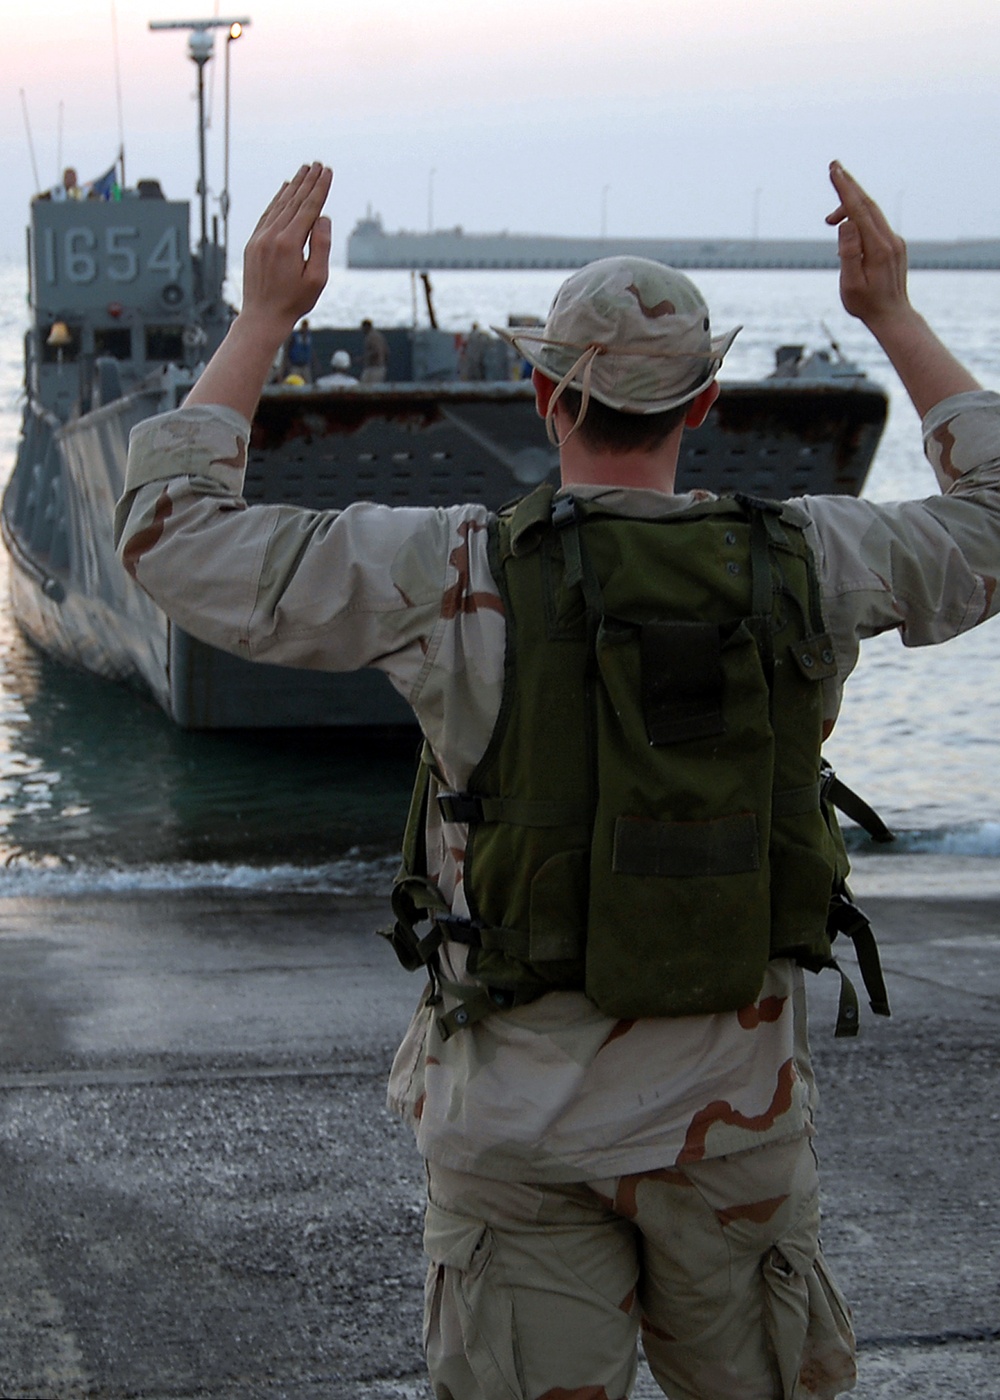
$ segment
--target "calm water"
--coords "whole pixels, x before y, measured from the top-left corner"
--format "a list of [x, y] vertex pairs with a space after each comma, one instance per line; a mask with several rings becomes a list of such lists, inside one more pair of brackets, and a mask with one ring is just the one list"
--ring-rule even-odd
[[[415, 746], [409, 735], [360, 745], [326, 733], [238, 736], [181, 733], [140, 696], [60, 667], [32, 651], [0, 602], [0, 893], [67, 892], [84, 888], [154, 888], [204, 884], [356, 890], [385, 888], [403, 817]], [[859, 855], [856, 865], [871, 889], [918, 866], [923, 887], [959, 877], [970, 890], [1000, 882], [1000, 791], [996, 736], [1000, 731], [1000, 628], [995, 623], [943, 648], [907, 652], [893, 635], [869, 643], [828, 752], [841, 775], [863, 792], [902, 836], [891, 857]], [[727, 363], [728, 378], [767, 373], [778, 343], [822, 344], [829, 336], [891, 391], [890, 421], [866, 491], [872, 499], [889, 500], [933, 491], [933, 479], [921, 453], [917, 420], [879, 349], [839, 308], [832, 273], [716, 272], [699, 276], [717, 327], [745, 323]], [[1000, 390], [1000, 273], [923, 273], [912, 277], [913, 299], [988, 388]], [[440, 324], [459, 330], [479, 322], [505, 322], [508, 312], [544, 312], [562, 275], [544, 272], [436, 273], [435, 300]], [[317, 324], [356, 324], [363, 314], [388, 325], [410, 322], [414, 304], [409, 274], [336, 270], [313, 319]], [[26, 317], [22, 268], [0, 264], [0, 470], [5, 478], [13, 461], [20, 415], [21, 341]], [[6, 599], [6, 554], [0, 549], [0, 599]]]

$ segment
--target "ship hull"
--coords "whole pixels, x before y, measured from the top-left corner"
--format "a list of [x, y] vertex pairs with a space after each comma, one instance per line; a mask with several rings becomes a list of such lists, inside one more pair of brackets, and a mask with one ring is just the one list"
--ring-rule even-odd
[[[341, 675], [251, 663], [208, 646], [175, 627], [126, 574], [113, 552], [113, 507], [123, 488], [128, 434], [137, 421], [174, 405], [170, 390], [153, 385], [60, 426], [29, 405], [16, 468], [3, 501], [2, 530], [11, 559], [11, 605], [18, 623], [34, 643], [59, 660], [147, 691], [175, 723], [187, 728], [391, 725], [410, 721], [409, 709], [381, 674]], [[249, 502], [284, 502], [317, 509], [341, 509], [361, 498], [393, 505], [448, 505], [473, 499], [494, 508], [557, 475], [558, 459], [545, 440], [528, 383], [434, 384], [417, 383], [332, 390], [268, 390], [253, 423], [245, 490]], [[739, 490], [762, 496], [860, 492], [884, 423], [887, 399], [881, 390], [861, 379], [819, 382], [774, 379], [726, 386], [705, 427], [685, 436], [677, 489]]]

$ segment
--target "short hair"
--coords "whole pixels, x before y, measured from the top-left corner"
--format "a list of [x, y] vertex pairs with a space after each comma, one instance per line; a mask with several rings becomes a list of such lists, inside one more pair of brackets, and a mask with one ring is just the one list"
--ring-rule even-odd
[[[577, 431], [584, 442], [593, 450], [622, 454], [634, 451], [655, 451], [684, 420], [690, 406], [690, 401], [655, 414], [638, 414], [611, 408], [591, 395], [584, 418]], [[581, 391], [568, 386], [558, 400], [574, 421], [578, 415], [582, 400]]]

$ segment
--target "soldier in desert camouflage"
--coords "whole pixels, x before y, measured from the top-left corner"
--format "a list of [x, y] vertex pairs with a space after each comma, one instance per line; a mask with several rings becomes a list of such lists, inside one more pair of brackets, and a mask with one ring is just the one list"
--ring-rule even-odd
[[[850, 1315], [819, 1251], [818, 1184], [812, 1146], [814, 1097], [800, 968], [784, 957], [769, 963], [757, 996], [736, 1011], [701, 1016], [609, 1018], [580, 990], [557, 990], [444, 1037], [440, 1005], [421, 1001], [392, 1068], [389, 1101], [411, 1124], [428, 1167], [426, 1351], [437, 1400], [619, 1400], [634, 1385], [638, 1334], [654, 1376], [673, 1400], [832, 1397], [853, 1388], [856, 1371]], [[381, 669], [412, 706], [434, 759], [435, 783], [461, 792], [486, 750], [502, 704], [508, 619], [486, 549], [492, 518], [482, 506], [394, 510], [360, 501], [341, 513], [246, 504], [241, 495], [251, 418], [276, 351], [325, 285], [331, 226], [322, 213], [331, 172], [304, 166], [267, 209], [247, 248], [243, 310], [183, 408], [135, 429], [118, 525], [122, 561], [136, 580], [185, 630], [244, 657], [299, 666]], [[915, 404], [940, 494], [892, 506], [844, 498], [807, 498], [790, 506], [810, 546], [836, 665], [822, 687], [824, 729], [831, 729], [864, 638], [894, 628], [907, 646], [943, 642], [996, 614], [1000, 534], [1000, 397], [982, 389], [937, 339], [907, 300], [905, 247], [857, 183], [835, 162], [841, 300], [880, 341]], [[578, 272], [558, 295], [544, 332], [518, 346], [532, 361], [539, 408], [560, 448], [563, 492], [583, 501], [599, 499], [627, 520], [690, 511], [697, 502], [673, 489], [681, 433], [696, 430], [718, 393], [715, 377], [734, 332], [713, 337], [698, 289], [674, 271], [633, 259]], [[445, 911], [460, 920], [470, 914], [462, 874], [468, 830], [430, 802], [426, 834], [428, 869]], [[449, 986], [470, 985], [467, 943], [445, 939], [436, 955]]]

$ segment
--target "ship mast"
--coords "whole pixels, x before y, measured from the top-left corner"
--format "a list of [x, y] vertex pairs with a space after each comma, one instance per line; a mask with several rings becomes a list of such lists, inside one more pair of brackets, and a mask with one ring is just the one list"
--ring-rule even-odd
[[200, 201], [200, 242], [199, 251], [203, 264], [208, 241], [206, 154], [206, 126], [204, 92], [204, 70], [214, 51], [214, 29], [226, 29], [226, 76], [225, 153], [224, 161], [225, 185], [220, 202], [223, 211], [224, 227], [228, 233], [229, 190], [228, 185], [229, 161], [229, 43], [240, 36], [251, 20], [245, 17], [233, 19], [215, 17], [201, 20], [165, 20], [148, 22], [150, 30], [189, 30], [188, 55], [197, 67], [199, 173], [198, 190]]

